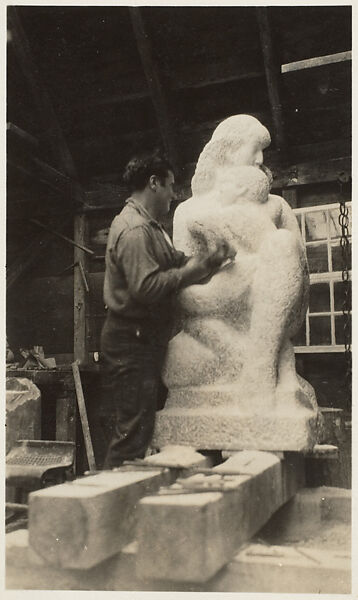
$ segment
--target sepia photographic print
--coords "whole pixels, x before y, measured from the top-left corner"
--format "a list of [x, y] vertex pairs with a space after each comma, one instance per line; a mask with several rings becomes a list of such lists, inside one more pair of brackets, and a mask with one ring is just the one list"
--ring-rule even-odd
[[352, 3], [142, 3], [22, 2], [2, 5], [6, 28], [6, 298], [6, 355], [4, 593], [10, 597], [51, 592], [121, 593], [176, 595], [181, 592], [212, 597], [272, 594], [355, 598], [352, 574], [352, 306]]

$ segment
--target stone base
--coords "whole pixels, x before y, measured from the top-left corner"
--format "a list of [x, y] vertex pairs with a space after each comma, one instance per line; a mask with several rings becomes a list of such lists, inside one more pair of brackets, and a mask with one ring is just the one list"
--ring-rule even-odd
[[[188, 445], [198, 449], [285, 451], [309, 451], [317, 442], [317, 433], [318, 411], [315, 403], [314, 392], [307, 382], [303, 382], [307, 399], [313, 392], [312, 408], [308, 408], [300, 403], [298, 398], [293, 395], [270, 411], [263, 411], [255, 407], [250, 410], [248, 401], [244, 410], [241, 402], [234, 402], [235, 390], [232, 386], [201, 386], [197, 388], [184, 387], [171, 389], [166, 406], [162, 411], [157, 412], [155, 429], [152, 446], [160, 448], [169, 444]], [[263, 401], [261, 406], [268, 406]]]

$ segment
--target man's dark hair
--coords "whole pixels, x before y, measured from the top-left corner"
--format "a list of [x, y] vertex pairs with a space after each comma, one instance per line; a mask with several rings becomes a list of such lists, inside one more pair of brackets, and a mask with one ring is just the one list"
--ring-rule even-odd
[[164, 183], [169, 171], [173, 171], [173, 167], [164, 155], [160, 154], [157, 150], [153, 152], [139, 155], [131, 159], [126, 166], [122, 179], [128, 186], [131, 192], [143, 190], [146, 186], [150, 177], [153, 175], [157, 175], [162, 185]]

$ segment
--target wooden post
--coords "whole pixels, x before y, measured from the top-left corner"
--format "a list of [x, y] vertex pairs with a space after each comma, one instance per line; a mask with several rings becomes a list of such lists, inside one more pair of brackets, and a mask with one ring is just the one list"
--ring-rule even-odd
[[298, 208], [297, 192], [297, 188], [291, 188], [287, 189], [283, 189], [282, 192], [282, 196], [288, 203], [292, 209], [297, 208]]
[[56, 399], [56, 440], [61, 441], [76, 441], [76, 407], [73, 392], [63, 396], [61, 396]]
[[72, 365], [72, 367], [75, 385], [77, 400], [80, 416], [87, 457], [88, 465], [90, 471], [96, 471], [96, 465], [93, 448], [92, 441], [90, 433], [88, 420], [86, 407], [83, 392], [78, 363], [75, 361]]
[[[83, 270], [86, 274], [87, 260], [86, 253], [81, 249], [75, 246], [74, 251], [74, 344], [74, 360], [79, 362], [79, 364], [86, 364], [88, 360], [86, 321], [87, 293], [83, 275]], [[87, 235], [87, 219], [84, 213], [75, 216], [74, 225], [74, 241], [82, 246], [86, 245]]]
[[282, 108], [279, 91], [280, 65], [275, 61], [272, 36], [268, 15], [268, 11], [267, 7], [258, 7], [256, 11], [260, 34], [261, 44], [262, 48], [267, 87], [273, 122], [276, 146], [280, 150], [284, 150], [286, 146]]

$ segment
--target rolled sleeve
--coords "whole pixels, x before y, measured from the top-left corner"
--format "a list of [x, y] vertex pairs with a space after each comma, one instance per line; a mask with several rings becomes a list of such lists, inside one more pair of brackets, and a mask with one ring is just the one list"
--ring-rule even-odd
[[149, 232], [145, 226], [139, 226], [127, 231], [119, 238], [116, 250], [116, 257], [123, 270], [127, 283], [129, 292], [134, 299], [143, 304], [151, 304], [160, 300], [172, 292], [177, 290], [180, 285], [182, 274], [180, 268], [171, 268], [167, 270], [162, 270], [157, 260], [153, 251], [153, 244], [151, 236]]

